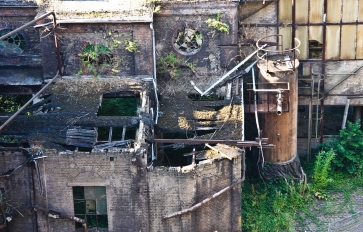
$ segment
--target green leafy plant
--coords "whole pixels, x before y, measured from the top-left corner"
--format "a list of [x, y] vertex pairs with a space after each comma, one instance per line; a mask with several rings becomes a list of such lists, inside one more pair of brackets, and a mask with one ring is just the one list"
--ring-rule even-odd
[[[88, 69], [88, 72], [92, 75], [96, 77], [100, 75], [100, 72], [103, 67], [112, 64], [113, 60], [113, 54], [112, 54], [110, 49], [105, 46], [101, 44], [88, 44], [84, 49], [82, 53], [78, 55], [81, 57], [82, 62], [82, 66]], [[77, 72], [78, 75], [83, 74], [83, 70], [82, 67], [78, 73]]]
[[125, 49], [130, 52], [136, 52], [140, 51], [138, 49], [138, 43], [134, 41], [128, 40], [126, 40], [124, 41], [125, 45]]
[[326, 143], [322, 145], [321, 149], [324, 151], [335, 150], [333, 151], [337, 154], [332, 161], [333, 165], [333, 168], [347, 171], [349, 173], [354, 174], [358, 173], [358, 171], [363, 169], [363, 133], [360, 127], [360, 122], [359, 120], [354, 123], [349, 122], [346, 128], [341, 130], [339, 136], [335, 137], [332, 137], [332, 141]]
[[319, 152], [314, 163], [313, 174], [313, 185], [312, 189], [314, 193], [314, 196], [319, 199], [329, 199], [329, 195], [328, 194], [327, 195], [325, 190], [328, 185], [333, 182], [330, 171], [332, 162], [335, 157], [335, 154], [333, 150], [326, 151], [328, 152], [323, 151]]
[[[223, 32], [229, 34], [229, 25], [225, 23], [221, 22], [220, 17], [220, 12], [218, 12], [216, 20], [215, 18], [210, 18], [206, 21], [205, 21], [208, 25], [208, 27], [213, 28], [218, 31], [221, 32]], [[214, 32], [213, 35], [214, 37]]]
[[190, 62], [187, 60], [181, 58], [177, 58], [173, 53], [169, 53], [168, 55], [158, 58], [157, 62], [158, 68], [159, 73], [161, 74], [170, 76], [170, 77], [175, 79], [179, 77], [180, 77], [180, 67], [184, 66], [188, 68], [194, 72], [195, 68], [195, 64]]

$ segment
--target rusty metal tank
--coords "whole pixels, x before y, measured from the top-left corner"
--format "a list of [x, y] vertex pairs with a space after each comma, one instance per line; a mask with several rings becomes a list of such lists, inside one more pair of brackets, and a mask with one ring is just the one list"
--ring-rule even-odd
[[[261, 109], [265, 109], [262, 115], [262, 121], [261, 125], [262, 133], [262, 137], [268, 138], [269, 143], [275, 144], [275, 149], [264, 149], [263, 154], [265, 163], [269, 163], [273, 164], [267, 173], [272, 176], [284, 174], [293, 176], [297, 178], [301, 177], [300, 168], [300, 163], [297, 156], [297, 121], [298, 99], [298, 76], [297, 69], [299, 62], [296, 56], [296, 47], [292, 49], [283, 50], [276, 46], [275, 50], [261, 49], [264, 53], [264, 57], [257, 63], [259, 69], [258, 80], [258, 104], [262, 105]], [[261, 46], [259, 39], [257, 46]], [[289, 167], [290, 164], [294, 167]]]

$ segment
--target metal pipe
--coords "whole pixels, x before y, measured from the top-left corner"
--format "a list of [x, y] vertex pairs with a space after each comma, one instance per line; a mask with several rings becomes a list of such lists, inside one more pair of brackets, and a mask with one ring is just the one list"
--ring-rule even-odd
[[13, 115], [5, 122], [4, 122], [0, 128], [0, 131], [9, 123], [18, 115], [36, 98], [54, 81], [59, 75], [59, 71], [58, 71], [55, 77], [48, 82], [40, 91], [36, 94], [24, 105]]
[[[120, 20], [102, 19], [74, 19], [72, 20], [59, 20], [58, 19], [57, 24], [81, 24], [86, 23], [84, 24], [95, 23], [118, 23], [122, 24], [137, 23], [152, 23], [152, 20]], [[42, 27], [50, 25], [52, 23], [44, 23], [46, 24], [36, 25], [34, 28]]]
[[265, 44], [259, 48], [252, 53], [241, 62], [228, 72], [224, 75], [216, 82], [204, 92], [200, 95], [203, 96], [209, 92], [211, 90], [217, 85], [230, 75], [232, 73], [235, 71], [246, 62], [259, 51], [268, 45], [266, 44]]
[[280, 90], [278, 93], [278, 97], [276, 101], [276, 114], [278, 115], [282, 115], [282, 102], [283, 100], [282, 95]]
[[60, 75], [63, 75], [62, 71], [60, 55], [60, 48], [56, 31], [56, 25], [57, 25], [55, 13], [53, 12], [49, 12], [33, 20], [14, 30], [0, 37], [0, 41], [26, 28], [43, 19], [51, 15], [53, 16], [53, 22], [55, 42], [57, 59], [58, 61], [58, 71]]
[[153, 23], [150, 23], [150, 28], [152, 31], [152, 35], [153, 59], [153, 79], [154, 91], [156, 103], [156, 109], [155, 120], [155, 124], [159, 123], [158, 122], [159, 112], [159, 104], [157, 92], [157, 86], [156, 69], [156, 59], [155, 42], [155, 32], [153, 27]]
[[242, 110], [241, 115], [242, 113], [241, 118], [242, 116], [241, 122], [242, 126], [241, 124], [241, 140], [244, 141], [245, 139], [245, 135], [244, 131], [245, 127], [244, 124], [245, 120], [244, 119], [245, 115], [244, 108], [244, 89], [243, 91], [244, 85], [244, 79], [242, 76], [241, 81], [241, 112]]
[[50, 13], [47, 13], [31, 21], [8, 33], [0, 37], [0, 41], [20, 31], [30, 26], [38, 21], [43, 19], [47, 17], [52, 14], [54, 13], [52, 12], [48, 12]]
[[192, 212], [204, 205], [213, 199], [230, 190], [234, 187], [242, 183], [245, 179], [245, 153], [243, 149], [241, 156], [242, 156], [242, 168], [241, 166], [242, 172], [242, 177], [236, 181], [236, 182], [229, 186], [223, 189], [209, 197], [191, 207], [180, 211], [163, 216], [162, 219], [165, 220], [191, 212]]

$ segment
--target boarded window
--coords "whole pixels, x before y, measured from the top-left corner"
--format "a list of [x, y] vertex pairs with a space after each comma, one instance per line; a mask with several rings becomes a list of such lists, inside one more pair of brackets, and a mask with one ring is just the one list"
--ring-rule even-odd
[[[74, 186], [73, 189], [73, 194], [74, 208], [75, 216], [86, 220], [88, 228], [98, 228], [96, 229], [108, 228], [107, 205], [106, 192], [106, 188], [103, 186], [95, 186], [97, 187], [89, 186], [85, 187], [81, 186]], [[81, 223], [76, 222], [75, 225], [76, 229], [83, 228]]]

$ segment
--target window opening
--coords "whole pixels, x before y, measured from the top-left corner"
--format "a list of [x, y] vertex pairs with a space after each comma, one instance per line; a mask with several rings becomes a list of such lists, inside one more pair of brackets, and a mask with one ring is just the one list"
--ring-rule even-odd
[[179, 53], [183, 55], [192, 55], [196, 53], [200, 50], [203, 43], [202, 35], [199, 31], [194, 28], [183, 27], [179, 29], [178, 29], [176, 33], [174, 34], [173, 39], [173, 46], [175, 50]]
[[[134, 139], [136, 138], [136, 128], [134, 127], [98, 127], [98, 142], [104, 142], [118, 141]], [[111, 141], [110, 140], [111, 137]]]
[[[26, 47], [26, 43], [25, 39], [23, 35], [19, 33], [14, 33], [14, 34], [5, 39], [0, 41], [0, 53], [6, 55], [17, 55], [23, 53]], [[0, 37], [14, 30], [10, 29], [5, 29], [0, 31]]]
[[[24, 104], [32, 98], [32, 96], [30, 95], [0, 95], [0, 113], [1, 115], [5, 115], [13, 113], [20, 109]], [[31, 115], [31, 112], [23, 112], [23, 114]]]
[[323, 48], [322, 43], [319, 42], [315, 40], [309, 40], [309, 59], [322, 59], [322, 54]]
[[116, 98], [112, 97], [110, 98], [106, 96], [108, 95], [103, 95], [101, 106], [100, 106], [98, 111], [97, 116], [136, 116], [137, 110], [137, 98], [135, 97], [124, 97]]
[[[107, 205], [106, 192], [106, 188], [103, 186], [88, 186], [86, 187], [80, 186], [73, 187], [73, 192], [74, 208], [75, 216], [86, 220], [87, 226], [89, 228], [98, 228], [96, 229], [108, 228]], [[82, 223], [75, 222], [75, 229], [83, 228]]]

